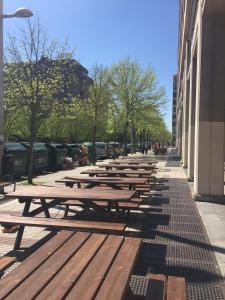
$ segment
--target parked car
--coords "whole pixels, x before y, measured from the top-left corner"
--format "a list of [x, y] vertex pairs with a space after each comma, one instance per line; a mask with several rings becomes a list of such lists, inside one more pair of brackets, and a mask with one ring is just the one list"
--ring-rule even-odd
[[110, 158], [114, 157], [114, 150], [113, 146], [104, 142], [97, 142], [95, 143], [96, 149], [96, 157], [97, 159], [102, 158]]
[[107, 144], [103, 142], [97, 142], [95, 143], [96, 153], [96, 157], [97, 159], [102, 158], [107, 158]]
[[120, 147], [118, 142], [109, 142], [108, 144], [113, 147], [114, 155], [113, 153], [114, 157], [117, 157], [121, 155], [120, 151]]

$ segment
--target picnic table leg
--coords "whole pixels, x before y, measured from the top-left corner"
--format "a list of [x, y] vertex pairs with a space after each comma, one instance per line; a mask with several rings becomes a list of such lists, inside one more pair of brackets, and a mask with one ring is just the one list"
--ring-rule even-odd
[[41, 202], [43, 210], [44, 213], [46, 218], [50, 218], [51, 217], [48, 209], [47, 204], [45, 199], [41, 199]]
[[72, 183], [70, 183], [66, 182], [65, 185], [67, 187], [73, 188], [74, 184]]
[[[19, 226], [17, 234], [16, 239], [14, 246], [14, 250], [16, 250], [20, 248], [21, 243], [24, 231], [25, 226]], [[31, 203], [31, 200], [25, 202], [24, 210], [23, 211], [22, 216], [26, 216], [29, 215], [29, 211]], [[22, 199], [18, 201], [21, 203], [24, 201]]]

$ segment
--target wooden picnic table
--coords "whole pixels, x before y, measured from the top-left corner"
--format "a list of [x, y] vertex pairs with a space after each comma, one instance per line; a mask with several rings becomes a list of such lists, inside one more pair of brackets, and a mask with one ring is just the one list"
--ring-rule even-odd
[[107, 169], [122, 169], [120, 170], [124, 169], [128, 169], [139, 170], [137, 169], [152, 170], [157, 169], [156, 165], [141, 164], [135, 165], [137, 164], [119, 164], [109, 163], [107, 164], [103, 164], [99, 165], [99, 167], [103, 167]]
[[96, 169], [89, 169], [91, 170], [86, 170], [80, 173], [83, 174], [89, 174], [89, 176], [105, 175], [109, 176], [110, 174], [111, 176], [113, 175], [117, 176], [126, 177], [129, 175], [138, 175], [136, 176], [141, 177], [145, 176], [150, 177], [152, 174], [152, 170], [129, 170], [131, 169], [123, 170], [114, 170]]
[[92, 188], [97, 186], [104, 185], [108, 186], [116, 190], [123, 190], [122, 186], [120, 185], [125, 185], [129, 187], [129, 190], [135, 189], [136, 185], [144, 185], [148, 182], [148, 178], [127, 177], [91, 177], [71, 176], [66, 176], [64, 179], [60, 180], [56, 180], [56, 182], [64, 183], [67, 186], [73, 187], [74, 184], [77, 184], [79, 188], [81, 187], [81, 183], [86, 183], [87, 185], [88, 183], [87, 188]]
[[[118, 202], [128, 201], [135, 196], [135, 191], [124, 190], [120, 192], [116, 191], [81, 189], [71, 189], [60, 187], [32, 186], [31, 187], [23, 187], [19, 188], [14, 192], [8, 193], [7, 196], [12, 199], [18, 199], [19, 203], [24, 203], [24, 208], [21, 216], [33, 217], [42, 212], [44, 212], [46, 218], [50, 218], [49, 208], [53, 207], [60, 204], [62, 202], [69, 200], [78, 200], [84, 204], [85, 206], [90, 207], [102, 213], [106, 212], [94, 202], [97, 201], [106, 201], [110, 207], [114, 205], [116, 207], [118, 204]], [[24, 226], [20, 226], [17, 234], [16, 241], [14, 247], [15, 249], [20, 246], [24, 230]], [[35, 199], [40, 199], [41, 206], [31, 211], [30, 210], [31, 203]], [[49, 200], [48, 202], [45, 200]]]
[[61, 231], [52, 238], [7, 275], [0, 282], [0, 299], [68, 299], [82, 299], [117, 300], [124, 299], [128, 287], [129, 279], [136, 261], [140, 248], [141, 240], [137, 238], [126, 237], [111, 235], [90, 233], [86, 232], [77, 232]]
[[159, 162], [155, 160], [154, 161], [148, 160], [132, 159], [115, 159], [115, 160], [110, 162], [110, 163], [121, 164], [155, 164]]

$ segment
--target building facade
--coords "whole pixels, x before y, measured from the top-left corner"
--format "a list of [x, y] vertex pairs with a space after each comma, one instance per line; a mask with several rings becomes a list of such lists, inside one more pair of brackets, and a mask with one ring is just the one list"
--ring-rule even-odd
[[177, 77], [175, 74], [173, 77], [173, 94], [172, 111], [172, 144], [175, 145], [176, 143], [176, 109], [177, 93]]
[[180, 0], [179, 42], [178, 61], [177, 88], [177, 115], [176, 134], [177, 138], [176, 143], [180, 156], [181, 154], [183, 167], [187, 169], [188, 177], [194, 181], [194, 193], [196, 198], [211, 199], [219, 198], [224, 199], [224, 182], [225, 132], [224, 126], [225, 116], [225, 0]]

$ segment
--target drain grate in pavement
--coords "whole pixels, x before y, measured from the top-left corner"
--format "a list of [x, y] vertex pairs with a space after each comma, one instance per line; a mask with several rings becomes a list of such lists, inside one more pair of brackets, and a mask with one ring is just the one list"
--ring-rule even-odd
[[161, 212], [165, 214], [176, 215], [194, 215], [198, 216], [198, 215], [195, 208], [183, 208], [177, 209], [179, 208], [162, 207], [155, 207], [148, 210], [151, 212]]
[[212, 252], [213, 254], [212, 247], [209, 245], [205, 247], [207, 248], [202, 248], [199, 246], [179, 245], [168, 245], [167, 252], [167, 257], [176, 259], [187, 260], [206, 261], [210, 261], [212, 258]]
[[201, 225], [197, 224], [193, 224], [177, 223], [170, 223], [167, 225], [158, 225], [157, 228], [158, 230], [167, 231], [174, 231], [172, 232], [181, 231], [185, 232], [200, 233], [204, 233], [202, 228]]
[[[134, 295], [136, 300], [136, 297], [145, 297], [146, 296], [149, 280], [145, 277], [144, 276], [132, 275], [129, 284], [129, 286], [132, 293], [132, 295]], [[126, 299], [129, 299], [129, 296], [127, 295]], [[141, 299], [143, 298], [139, 298]]]
[[[191, 283], [187, 283], [187, 299], [190, 300], [224, 300], [224, 286], [223, 286], [216, 284], [203, 284]], [[132, 275], [129, 284], [130, 289], [132, 293], [136, 298], [134, 299], [145, 299], [149, 282], [149, 280], [145, 277], [144, 276]], [[130, 299], [128, 295], [125, 299]]]
[[188, 283], [187, 286], [188, 300], [224, 300], [225, 298], [224, 287], [219, 285], [212, 285], [196, 284]]
[[190, 237], [190, 234], [185, 232], [166, 232], [155, 230], [150, 230], [147, 232], [143, 232], [142, 235], [144, 239], [150, 239], [150, 243], [153, 240], [159, 243], [165, 243], [163, 244], [172, 243], [179, 243], [191, 245], [197, 245], [199, 244], [203, 246], [208, 245], [208, 242], [204, 234], [192, 234]]
[[172, 276], [185, 277], [186, 281], [190, 283], [207, 284], [223, 284], [223, 279], [219, 271], [214, 264], [210, 263], [203, 262], [189, 261], [176, 260], [166, 259], [163, 261], [151, 258], [153, 259], [146, 261], [146, 265], [140, 263], [135, 267], [134, 274], [139, 275], [145, 276], [149, 273], [160, 274], [164, 274], [168, 276]]
[[195, 215], [193, 216], [194, 215], [185, 216], [175, 215], [171, 215], [170, 217], [170, 221], [176, 223], [199, 223], [200, 219], [199, 217]]
[[146, 222], [151, 223], [169, 224], [168, 223], [168, 222], [173, 223], [194, 223], [199, 224], [200, 219], [197, 215], [191, 216], [193, 215], [182, 215], [184, 216], [176, 215], [159, 214], [149, 213], [149, 220]]

